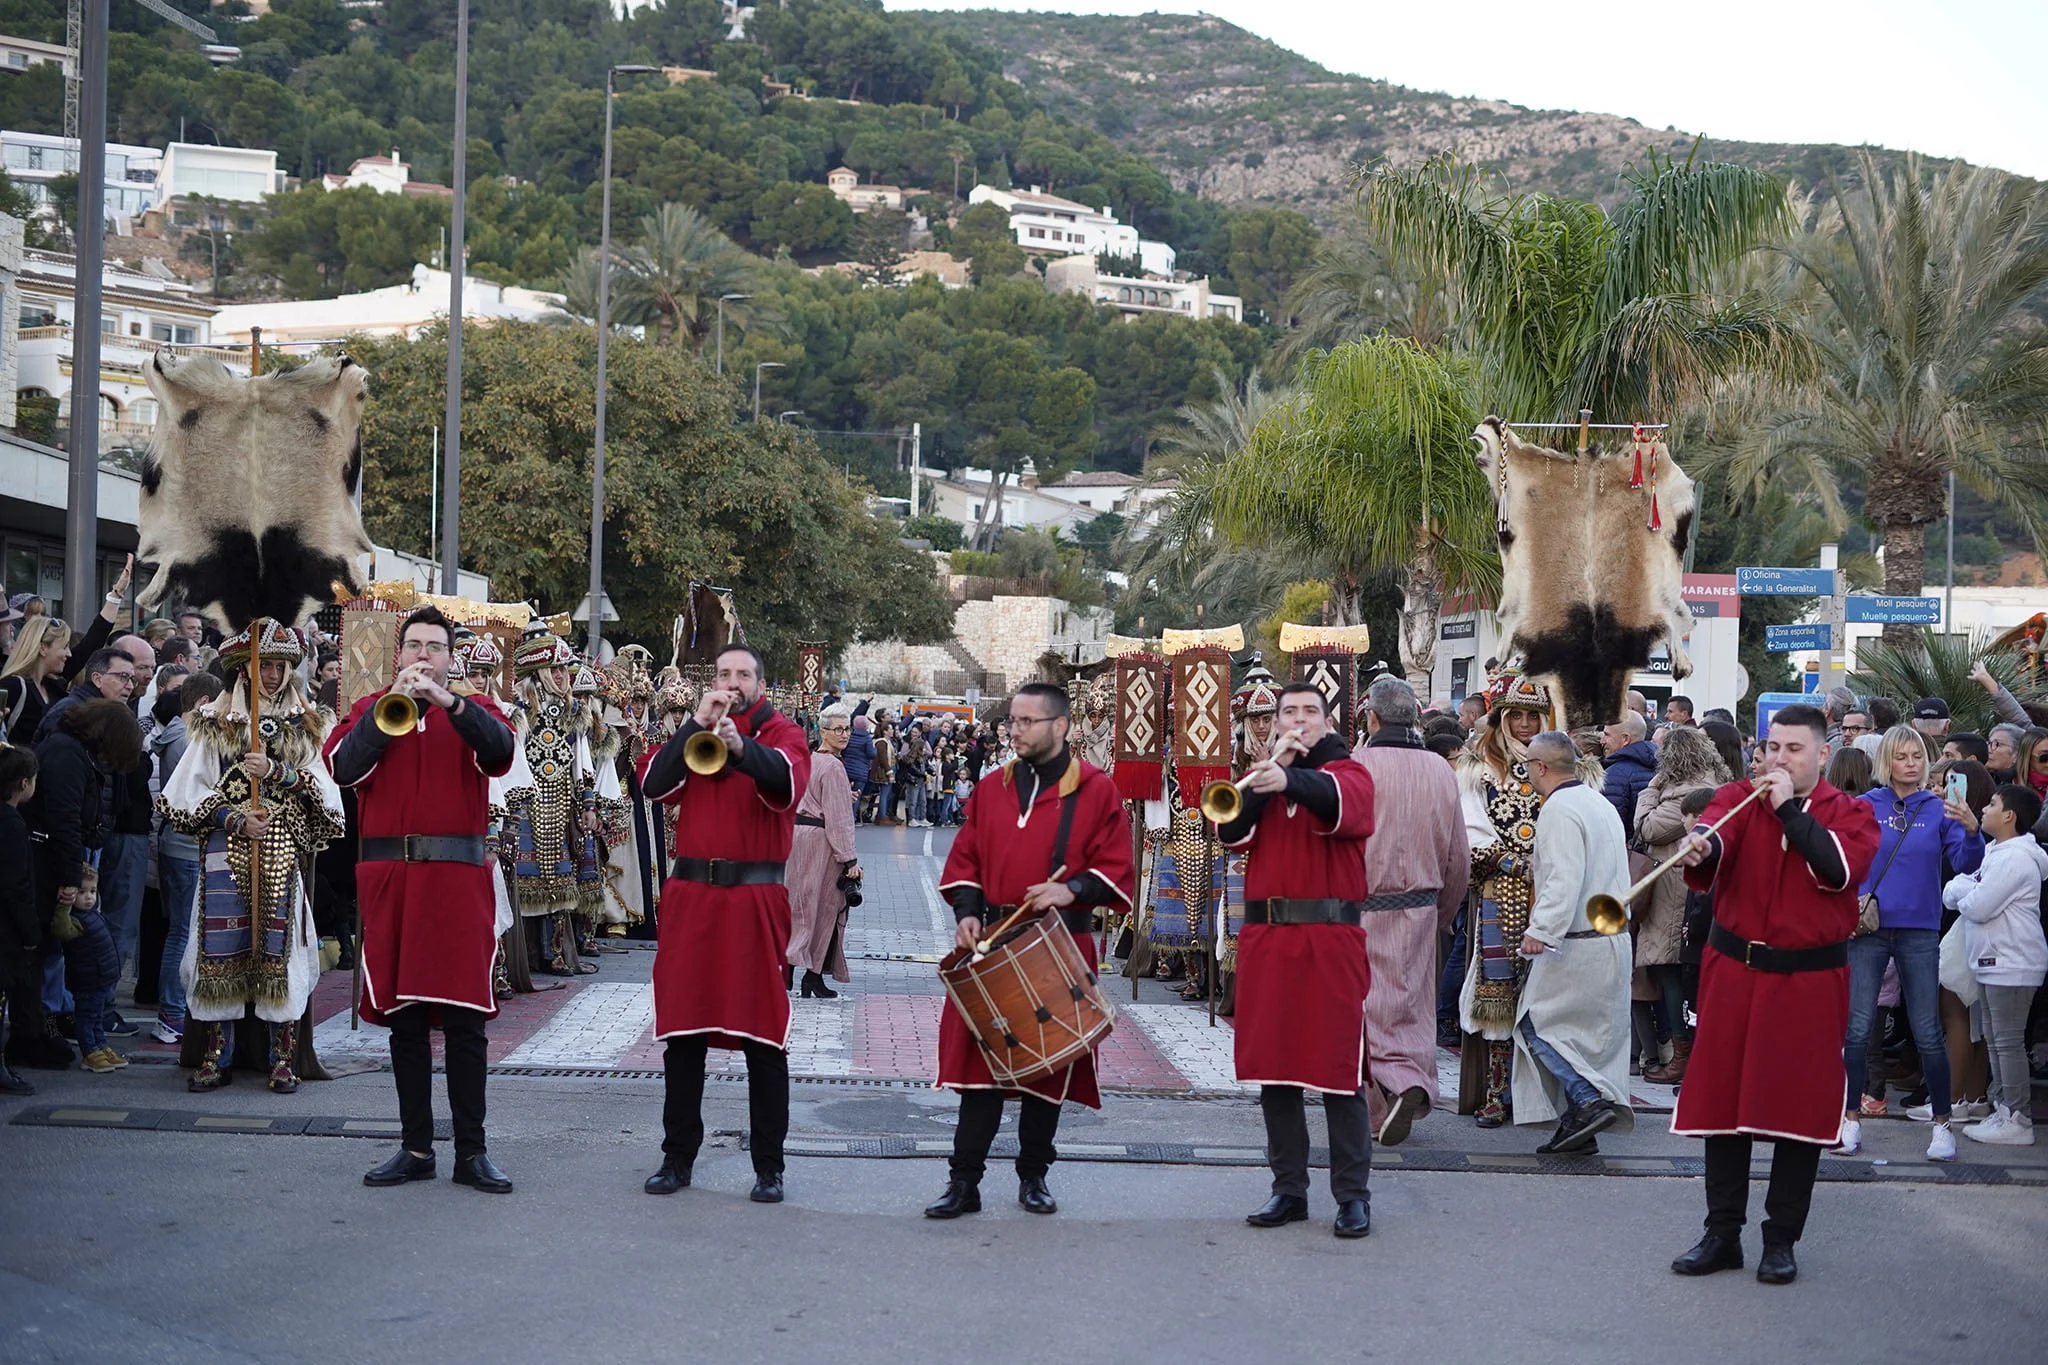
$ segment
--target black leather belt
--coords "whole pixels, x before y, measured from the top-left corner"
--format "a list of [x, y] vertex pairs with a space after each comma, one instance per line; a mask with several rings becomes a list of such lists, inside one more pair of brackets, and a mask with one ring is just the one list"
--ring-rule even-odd
[[1746, 940], [1714, 921], [1710, 925], [1708, 942], [1718, 952], [1755, 970], [1784, 974], [1834, 969], [1847, 965], [1847, 941], [1797, 949], [1779, 948], [1762, 942]]
[[401, 837], [361, 838], [358, 859], [362, 862], [396, 861], [409, 863], [448, 862], [483, 866], [486, 862], [485, 839], [481, 836], [448, 836], [413, 835]]
[[[1094, 933], [1094, 907], [1075, 905], [1060, 908], [1059, 912], [1063, 923], [1070, 933], [1077, 936]], [[985, 929], [998, 924], [1018, 909], [1015, 905], [986, 907], [982, 918]]]
[[1358, 903], [1362, 913], [1410, 909], [1436, 906], [1439, 894], [1439, 888], [1429, 888], [1371, 896]]
[[795, 818], [795, 823], [800, 826], [823, 828], [826, 822], [820, 817], [798, 814]]
[[1331, 898], [1269, 898], [1246, 901], [1244, 918], [1247, 924], [1335, 924], [1360, 925], [1364, 902]]
[[1596, 929], [1588, 929], [1577, 931], [1569, 931], [1564, 937], [1568, 940], [1578, 940], [1611, 937]]
[[782, 885], [785, 881], [785, 863], [777, 861], [745, 861], [678, 857], [673, 860], [669, 873], [670, 878], [725, 888], [753, 885]]

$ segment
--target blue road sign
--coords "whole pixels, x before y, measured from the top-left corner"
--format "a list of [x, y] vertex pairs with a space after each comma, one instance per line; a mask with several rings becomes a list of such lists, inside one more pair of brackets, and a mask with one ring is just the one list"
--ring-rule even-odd
[[1767, 738], [1771, 716], [1786, 706], [1796, 704], [1811, 704], [1811, 699], [1802, 693], [1766, 692], [1757, 697], [1757, 739]]
[[1773, 596], [1831, 596], [1835, 590], [1835, 571], [1828, 569], [1777, 567], [1737, 567], [1737, 592], [1744, 595]]
[[1940, 598], [1925, 596], [1850, 596], [1845, 599], [1846, 621], [1853, 623], [1880, 623], [1939, 624], [1942, 618]]
[[1789, 625], [1770, 625], [1766, 627], [1766, 647], [1768, 652], [1784, 652], [1810, 650], [1826, 650], [1832, 648], [1832, 628], [1827, 622]]

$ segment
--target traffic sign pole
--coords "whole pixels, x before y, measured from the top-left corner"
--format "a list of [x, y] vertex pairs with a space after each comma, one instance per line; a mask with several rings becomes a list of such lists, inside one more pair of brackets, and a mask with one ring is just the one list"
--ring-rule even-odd
[[1829, 640], [1819, 654], [1820, 672], [1819, 692], [1823, 697], [1833, 685], [1833, 676], [1840, 647], [1845, 643], [1845, 583], [1838, 564], [1839, 548], [1835, 542], [1820, 546], [1819, 557], [1820, 567], [1830, 572], [1833, 584], [1825, 619], [1829, 627]]

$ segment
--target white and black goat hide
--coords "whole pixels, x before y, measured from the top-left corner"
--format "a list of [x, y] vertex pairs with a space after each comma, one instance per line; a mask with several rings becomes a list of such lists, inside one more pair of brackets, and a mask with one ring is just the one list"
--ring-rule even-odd
[[144, 373], [161, 409], [142, 470], [138, 558], [157, 569], [139, 599], [147, 609], [175, 595], [231, 634], [264, 616], [294, 625], [334, 599], [334, 584], [358, 593], [365, 583], [358, 560], [373, 551], [354, 501], [361, 470], [361, 431], [368, 385], [367, 371], [346, 356], [319, 357], [298, 368], [251, 378], [236, 375], [216, 359], [158, 351]]
[[[1697, 508], [1692, 484], [1660, 442], [1655, 445], [1655, 484], [1631, 488], [1635, 465], [1632, 444], [1579, 456], [1523, 442], [1497, 417], [1488, 416], [1475, 430], [1480, 462], [1500, 507], [1498, 539], [1504, 583], [1496, 614], [1506, 658], [1519, 655], [1527, 672], [1556, 685], [1571, 729], [1614, 723], [1624, 708], [1631, 674], [1646, 667], [1659, 639], [1668, 645], [1674, 681], [1693, 671], [1683, 641], [1694, 621], [1682, 595], [1682, 564]], [[1653, 494], [1661, 526], [1651, 528]]]

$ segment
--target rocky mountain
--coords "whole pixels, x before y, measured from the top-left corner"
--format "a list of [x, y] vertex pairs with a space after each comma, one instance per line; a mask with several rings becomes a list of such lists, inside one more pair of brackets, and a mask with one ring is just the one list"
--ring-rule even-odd
[[[1329, 224], [1350, 201], [1353, 169], [1380, 159], [1409, 166], [1445, 150], [1505, 172], [1514, 187], [1612, 201], [1622, 169], [1656, 155], [1687, 156], [1696, 136], [1603, 113], [1531, 109], [1497, 100], [1456, 98], [1335, 72], [1212, 15], [1151, 14], [1133, 17], [974, 11], [932, 13], [931, 23], [1003, 53], [1006, 73], [1060, 114], [1091, 125], [1168, 173], [1179, 187], [1229, 204], [1285, 204]], [[1701, 154], [1762, 167], [1809, 183], [1850, 164], [1854, 151], [1842, 146], [1708, 141]]]

